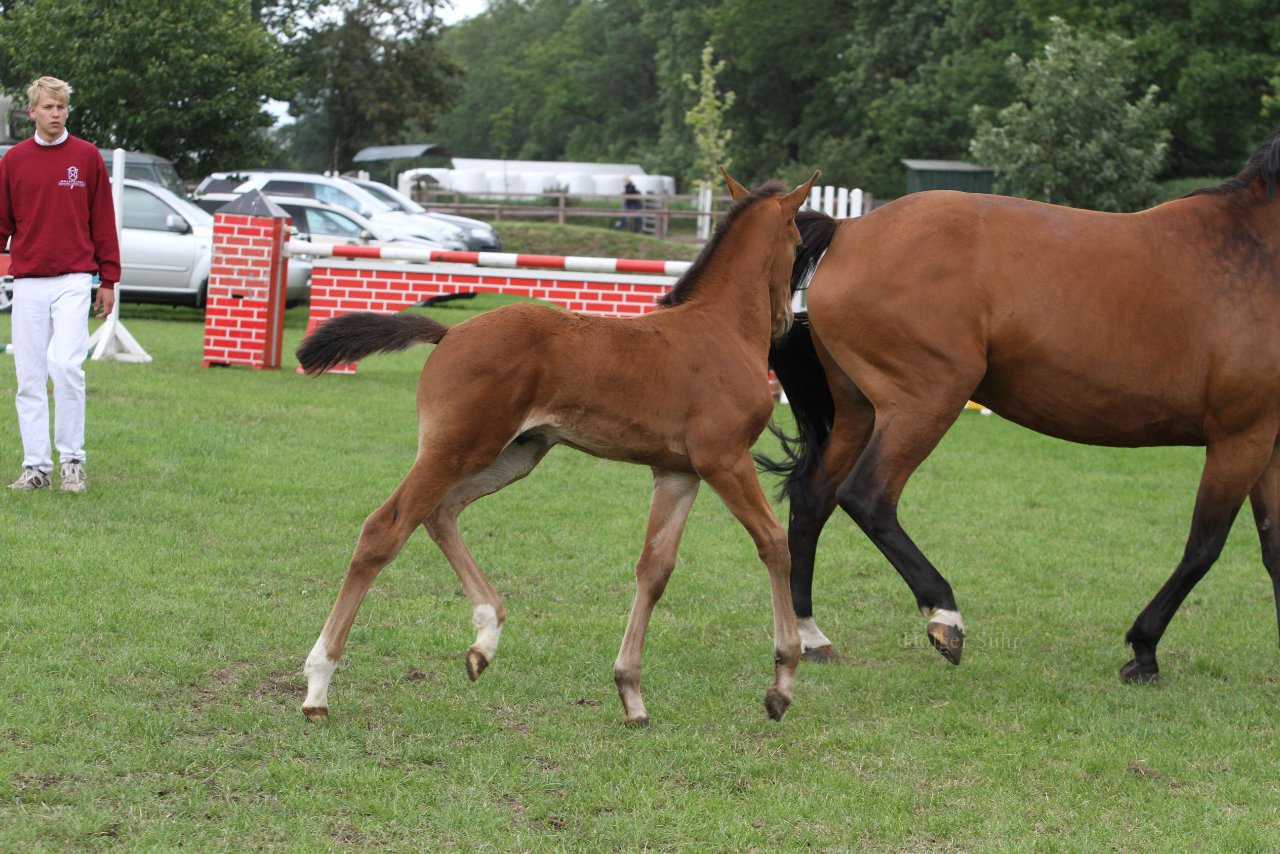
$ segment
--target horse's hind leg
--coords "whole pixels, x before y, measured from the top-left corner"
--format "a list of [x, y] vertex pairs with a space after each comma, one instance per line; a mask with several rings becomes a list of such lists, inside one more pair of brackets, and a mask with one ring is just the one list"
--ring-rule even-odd
[[1252, 490], [1250, 500], [1260, 540], [1263, 563], [1272, 581], [1278, 624], [1280, 624], [1280, 454], [1274, 454], [1268, 467]]
[[812, 492], [803, 496], [793, 495], [790, 501], [788, 538], [792, 569], [790, 584], [804, 660], [822, 662], [835, 661], [839, 657], [831, 642], [818, 626], [813, 612], [812, 589], [818, 539], [835, 506], [834, 489], [827, 489], [824, 494]]
[[964, 627], [950, 586], [901, 526], [897, 511], [900, 495], [909, 477], [934, 448], [961, 411], [962, 402], [955, 406], [935, 407], [932, 415], [928, 403], [877, 413], [876, 425], [870, 441], [849, 476], [837, 491], [837, 501], [886, 557], [910, 587], [927, 622], [926, 631], [931, 643], [950, 663], [959, 664], [963, 650]]
[[785, 531], [771, 509], [757, 476], [749, 454], [745, 454], [726, 468], [700, 468], [699, 472], [752, 537], [759, 557], [768, 570], [771, 590], [774, 619], [775, 682], [767, 692], [765, 702], [767, 713], [772, 720], [780, 720], [792, 701], [796, 671], [800, 657], [801, 647], [790, 586], [790, 557]]
[[874, 418], [874, 413], [859, 393], [860, 404], [836, 415], [819, 466], [804, 489], [790, 491], [788, 537], [791, 560], [790, 584], [804, 660], [823, 662], [834, 661], [839, 657], [831, 642], [817, 625], [813, 612], [812, 589], [818, 540], [836, 505], [836, 488], [846, 477], [866, 446]]
[[345, 646], [345, 642], [356, 614], [368, 590], [379, 573], [400, 551], [410, 535], [450, 485], [448, 480], [432, 474], [420, 455], [405, 479], [388, 500], [367, 518], [335, 603], [320, 635], [307, 658], [305, 667], [308, 689], [302, 712], [311, 720], [326, 717], [328, 708], [327, 697], [329, 684]]
[[[1218, 558], [1224, 545], [1233, 522], [1247, 494], [1260, 495], [1266, 488], [1258, 482], [1273, 452], [1275, 434], [1273, 428], [1264, 435], [1241, 435], [1209, 444], [1194, 509], [1191, 528], [1182, 559], [1171, 576], [1137, 618], [1125, 638], [1133, 648], [1134, 658], [1122, 667], [1120, 674], [1125, 682], [1151, 682], [1158, 678], [1156, 647], [1173, 616], [1185, 598]], [[1265, 556], [1268, 538], [1263, 537]]]
[[505, 619], [505, 608], [497, 593], [487, 580], [462, 540], [457, 524], [458, 515], [472, 502], [498, 491], [532, 471], [554, 443], [542, 436], [530, 436], [513, 441], [488, 468], [459, 484], [450, 491], [425, 521], [427, 531], [442, 551], [455, 571], [473, 607], [472, 621], [476, 632], [475, 640], [466, 653], [467, 676], [474, 682], [495, 657], [500, 635]]
[[640, 684], [643, 645], [650, 617], [674, 569], [679, 543], [689, 513], [701, 483], [695, 475], [653, 469], [654, 487], [644, 547], [636, 566], [637, 588], [624, 636], [614, 667], [614, 679], [624, 710], [624, 723], [634, 726], [647, 726], [648, 717], [642, 697]]

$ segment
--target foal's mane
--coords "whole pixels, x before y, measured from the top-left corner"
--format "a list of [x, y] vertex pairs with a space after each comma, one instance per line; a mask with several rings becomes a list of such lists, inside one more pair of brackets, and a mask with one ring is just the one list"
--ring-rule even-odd
[[723, 237], [733, 226], [741, 212], [763, 198], [785, 194], [787, 188], [779, 181], [769, 181], [758, 189], [737, 201], [724, 216], [711, 238], [688, 269], [678, 280], [669, 292], [656, 301], [658, 305], [666, 307], [678, 305], [687, 300], [693, 292], [705, 268], [716, 251]]
[[1245, 191], [1256, 181], [1261, 179], [1264, 189], [1264, 201], [1269, 202], [1274, 198], [1280, 178], [1280, 127], [1272, 135], [1256, 152], [1237, 176], [1215, 187], [1202, 188], [1188, 193], [1187, 197], [1207, 194], [1218, 195], [1231, 195]]

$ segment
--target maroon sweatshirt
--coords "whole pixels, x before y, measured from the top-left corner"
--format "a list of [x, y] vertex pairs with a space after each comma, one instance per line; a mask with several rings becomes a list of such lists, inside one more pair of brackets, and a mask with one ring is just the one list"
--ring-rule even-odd
[[9, 274], [15, 277], [49, 277], [73, 273], [99, 273], [101, 287], [112, 288], [121, 278], [120, 256], [110, 179], [98, 148], [87, 141], [68, 135], [64, 142], [51, 146], [38, 145], [34, 139], [23, 140], [0, 157], [0, 250], [11, 235]]

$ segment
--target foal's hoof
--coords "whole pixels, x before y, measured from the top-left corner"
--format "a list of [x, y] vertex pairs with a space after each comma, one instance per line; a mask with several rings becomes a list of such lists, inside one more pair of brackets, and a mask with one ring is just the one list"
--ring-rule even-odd
[[818, 647], [812, 648], [805, 648], [802, 653], [801, 659], [805, 661], [825, 663], [838, 661], [839, 657], [832, 645], [829, 644]]
[[961, 628], [938, 622], [930, 622], [927, 626], [927, 634], [932, 644], [942, 655], [946, 660], [955, 665], [960, 664], [964, 641], [964, 632]]
[[310, 707], [304, 706], [302, 710], [305, 717], [308, 721], [317, 721], [327, 719], [328, 713], [327, 707]]
[[624, 720], [624, 726], [635, 729], [648, 729], [650, 726], [650, 721], [646, 714], [635, 718]]
[[772, 687], [766, 692], [765, 707], [768, 715], [771, 720], [780, 721], [783, 717], [791, 702], [790, 698], [786, 697], [776, 688]]
[[471, 681], [476, 681], [482, 672], [486, 669], [489, 664], [488, 659], [478, 650], [474, 648], [469, 648], [466, 657], [466, 664], [468, 675]]
[[1160, 678], [1157, 665], [1153, 663], [1149, 664], [1141, 664], [1135, 659], [1125, 664], [1120, 671], [1120, 677], [1123, 682], [1130, 684], [1152, 684], [1158, 682]]

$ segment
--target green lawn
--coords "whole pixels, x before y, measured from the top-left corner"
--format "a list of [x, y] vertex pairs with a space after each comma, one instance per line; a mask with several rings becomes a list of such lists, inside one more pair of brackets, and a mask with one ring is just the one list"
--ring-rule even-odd
[[[817, 588], [819, 622], [845, 656], [837, 665], [802, 665], [794, 705], [780, 724], [767, 721], [761, 701], [772, 675], [768, 584], [747, 537], [705, 488], [691, 516], [678, 570], [651, 623], [644, 677], [652, 729], [625, 729], [610, 675], [630, 601], [648, 502], [649, 472], [556, 449], [533, 475], [464, 514], [463, 533], [510, 610], [497, 659], [477, 683], [468, 682], [462, 656], [472, 638], [470, 607], [446, 562], [421, 532], [380, 578], [362, 607], [332, 687], [330, 720], [308, 725], [301, 716], [302, 663], [327, 614], [361, 523], [406, 473], [415, 449], [414, 386], [426, 349], [366, 359], [355, 377], [302, 378], [292, 370], [201, 369], [202, 316], [192, 310], [125, 307], [124, 322], [156, 359], [149, 365], [90, 362], [88, 494], [0, 494], [0, 851], [109, 849], [479, 851], [1274, 851], [1280, 828], [1280, 786], [1276, 772], [1280, 664], [1274, 604], [1246, 511], [1217, 566], [1183, 606], [1161, 646], [1163, 683], [1149, 689], [1120, 684], [1124, 632], [1180, 555], [1203, 452], [1197, 449], [1102, 450], [1059, 443], [968, 412], [913, 480], [902, 503], [905, 523], [955, 586], [969, 631], [963, 666], [950, 667], [929, 647], [908, 589], [844, 516], [834, 518], [822, 541]], [[20, 464], [10, 356], [0, 355], [0, 474], [11, 480]], [[449, 321], [495, 302], [483, 297], [432, 312]], [[298, 344], [306, 314], [288, 314], [286, 351]]]

